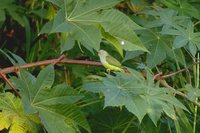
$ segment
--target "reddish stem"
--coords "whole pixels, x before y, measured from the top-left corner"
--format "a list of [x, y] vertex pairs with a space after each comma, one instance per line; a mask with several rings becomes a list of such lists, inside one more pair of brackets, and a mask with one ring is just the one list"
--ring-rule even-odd
[[79, 60], [75, 60], [64, 58], [63, 59], [62, 58], [59, 62], [58, 59], [53, 59], [42, 61], [35, 62], [22, 65], [8, 67], [0, 70], [0, 73], [5, 74], [6, 74], [18, 71], [19, 68], [29, 68], [39, 66], [51, 64], [71, 64], [84, 65], [97, 66], [101, 66], [103, 65], [99, 62], [91, 61]]
[[6, 76], [4, 73], [3, 75], [0, 71], [0, 74], [3, 80], [6, 81], [11, 88], [15, 93], [15, 94], [21, 98], [21, 97], [18, 91], [17, 92], [17, 88], [16, 90], [14, 86]]

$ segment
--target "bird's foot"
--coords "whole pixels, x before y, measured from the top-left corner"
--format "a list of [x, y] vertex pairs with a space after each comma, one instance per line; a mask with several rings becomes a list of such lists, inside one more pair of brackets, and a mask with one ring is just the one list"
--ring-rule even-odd
[[106, 69], [106, 71], [110, 76], [111, 70], [110, 69]]

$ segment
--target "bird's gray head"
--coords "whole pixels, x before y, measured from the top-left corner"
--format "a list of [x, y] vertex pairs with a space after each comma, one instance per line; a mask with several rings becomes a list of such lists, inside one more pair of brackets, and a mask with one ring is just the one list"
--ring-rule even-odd
[[104, 56], [104, 57], [108, 55], [108, 53], [104, 50], [99, 50], [98, 55], [100, 56]]

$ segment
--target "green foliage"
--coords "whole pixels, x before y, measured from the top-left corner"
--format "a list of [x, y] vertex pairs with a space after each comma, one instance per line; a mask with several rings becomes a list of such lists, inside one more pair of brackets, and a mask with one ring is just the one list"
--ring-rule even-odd
[[[8, 54], [2, 50], [0, 48], [0, 52], [9, 59], [9, 60], [13, 65], [20, 64], [26, 64], [26, 62], [19, 56], [9, 51], [7, 52], [10, 54]], [[11, 55], [11, 56], [10, 57], [10, 55]]]
[[[135, 132], [152, 133], [176, 133], [195, 133], [200, 129], [199, 116], [200, 118], [199, 108], [200, 104], [199, 101], [200, 93], [199, 86], [200, 72], [199, 68], [200, 30], [200, 15], [199, 10], [200, 4], [200, 0], [158, 0], [154, 1], [140, 0], [42, 0], [38, 1], [34, 0], [7, 0], [0, 2], [0, 52], [5, 58], [1, 58], [0, 63], [1, 71], [0, 69], [1, 78], [5, 72], [7, 72], [5, 82], [2, 82], [0, 88], [0, 128], [1, 132], [21, 132], [77, 133], [81, 132], [110, 133], [131, 133]], [[105, 74], [105, 67], [90, 66], [85, 60], [96, 61], [100, 61], [97, 52], [102, 48], [119, 61], [129, 72], [125, 73], [119, 72], [112, 72]], [[54, 61], [50, 62], [55, 65], [42, 66], [47, 62], [45, 60], [55, 59], [62, 54], [66, 54], [67, 59], [73, 59], [74, 65], [68, 64], [64, 65]], [[14, 64], [17, 76], [9, 73], [14, 69], [10, 68], [3, 68]], [[22, 98], [13, 95], [12, 85], [16, 88]], [[36, 66], [27, 70], [21, 68]], [[41, 62], [35, 64], [34, 61], [45, 61]], [[33, 64], [23, 65], [27, 63], [33, 63]]]
[[[124, 14], [112, 8], [114, 6], [120, 1], [118, 0], [110, 0], [109, 2], [105, 0], [101, 0], [100, 2], [96, 2], [95, 0], [79, 1], [80, 0], [68, 1], [61, 1], [47, 0], [57, 5], [60, 9], [53, 20], [47, 23], [42, 29], [41, 33], [54, 33], [58, 32], [65, 33], [67, 32], [69, 34], [65, 34], [61, 37], [67, 38], [64, 36], [67, 35], [71, 39], [63, 39], [67, 41], [62, 43], [61, 48], [62, 48], [61, 52], [63, 52], [70, 49], [66, 45], [70, 45], [69, 42], [73, 44], [76, 40], [78, 44], [82, 44], [86, 48], [92, 52], [94, 48], [97, 52], [100, 48], [100, 43], [102, 38], [104, 38], [110, 42], [120, 53], [122, 56], [122, 49], [131, 51], [136, 50], [140, 50], [147, 51], [140, 40], [137, 36], [133, 30], [138, 30], [143, 28], [135, 23], [129, 18]], [[101, 35], [101, 31], [99, 28], [99, 24], [102, 28], [103, 36]], [[111, 40], [112, 37], [112, 42]]]
[[181, 14], [191, 16], [195, 18], [200, 19], [200, 14], [198, 12], [198, 8], [197, 8], [199, 5], [199, 1], [195, 0], [192, 1], [188, 0], [182, 0], [181, 2], [177, 0], [173, 1], [175, 0], [160, 0], [162, 3], [171, 8], [177, 11]]
[[9, 133], [21, 133], [28, 132], [37, 133], [36, 123], [37, 124], [41, 123], [39, 117], [35, 114], [29, 114], [24, 112], [22, 103], [20, 99], [15, 97], [13, 94], [9, 93], [4, 93], [0, 95], [0, 111], [1, 109], [0, 116], [0, 130], [5, 129], [3, 128], [9, 129]]
[[77, 126], [80, 126], [84, 128], [89, 131], [90, 131], [89, 125], [88, 124], [85, 118], [81, 113], [77, 106], [74, 105], [74, 103], [81, 99], [83, 96], [80, 95], [70, 87], [63, 84], [52, 87], [52, 86], [54, 82], [54, 73], [53, 66], [49, 65], [40, 72], [36, 78], [28, 72], [22, 69], [20, 72], [20, 78], [13, 78], [12, 81], [15, 86], [20, 89], [20, 93], [22, 96], [22, 101], [24, 106], [24, 110], [28, 113], [32, 114], [33, 113], [39, 113], [39, 116], [44, 124], [45, 127], [48, 132], [56, 133], [56, 132], [60, 133], [61, 132], [75, 132], [79, 130]]
[[20, 25], [25, 26], [25, 21], [26, 17], [25, 19], [23, 15], [22, 15], [24, 11], [24, 9], [22, 7], [15, 4], [14, 5], [15, 0], [5, 0], [7, 1], [2, 1], [0, 4], [0, 21], [5, 21], [6, 17], [6, 13], [8, 13], [13, 19], [17, 21]]
[[195, 88], [188, 84], [188, 85], [185, 86], [186, 90], [187, 90], [187, 94], [190, 100], [192, 101], [196, 101], [196, 97], [197, 99], [200, 95], [200, 90], [197, 88]]
[[84, 86], [85, 89], [89, 91], [96, 92], [101, 92], [105, 95], [105, 100], [104, 107], [111, 106], [115, 106], [120, 107], [124, 106], [128, 109], [127, 110], [136, 115], [140, 122], [141, 122], [143, 118], [147, 113], [153, 122], [154, 122], [155, 126], [157, 122], [161, 115], [164, 111], [167, 115], [173, 119], [177, 119], [175, 117], [175, 113], [174, 106], [187, 110], [177, 99], [173, 97], [171, 93], [166, 90], [168, 89], [161, 88], [156, 84], [153, 83], [153, 78], [150, 74], [148, 78], [148, 79], [145, 80], [140, 74], [133, 70], [128, 70], [132, 72], [128, 73], [129, 74], [120, 73], [115, 76], [108, 75], [100, 81], [96, 82], [86, 83]]
[[139, 132], [139, 129], [137, 128], [137, 124], [132, 123], [136, 118], [133, 116], [128, 112], [124, 110], [122, 111], [120, 111], [115, 108], [112, 109], [108, 108], [109, 109], [102, 110], [102, 111], [92, 115], [92, 119], [90, 120], [93, 131], [94, 132], [98, 133], [107, 132], [119, 132], [123, 133], [128, 132]]

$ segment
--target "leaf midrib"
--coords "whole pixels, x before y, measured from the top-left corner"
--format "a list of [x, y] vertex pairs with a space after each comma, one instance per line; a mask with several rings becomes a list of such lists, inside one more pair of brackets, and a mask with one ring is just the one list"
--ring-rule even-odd
[[32, 105], [41, 105], [39, 104], [47, 102], [53, 100], [54, 100], [65, 97], [82, 97], [80, 96], [71, 96], [73, 95], [69, 96], [68, 95], [66, 96], [61, 96], [57, 97], [59, 96], [55, 97], [52, 97], [48, 99], [43, 100], [38, 102], [36, 102]]
[[[43, 81], [40, 86], [32, 101], [31, 104], [32, 106], [34, 104], [35, 100], [37, 97], [39, 93], [43, 88], [43, 83], [47, 80], [43, 80]], [[46, 77], [50, 77], [48, 76], [52, 73], [51, 72], [47, 74]], [[37, 85], [37, 81], [36, 79], [36, 83]], [[46, 79], [45, 77], [44, 79]]]
[[[67, 16], [68, 20], [72, 20], [81, 16], [83, 16], [88, 13], [92, 12], [96, 10], [101, 9], [104, 7], [109, 6], [107, 5], [112, 5], [110, 4], [115, 2], [111, 2], [107, 4], [106, 2], [106, 4], [92, 9], [82, 13], [78, 15], [71, 18], [69, 18], [73, 15], [74, 9], [69, 16], [68, 18]], [[74, 10], [76, 7], [75, 5], [75, 7]], [[77, 1], [77, 3], [78, 3], [78, 2]]]
[[[25, 76], [21, 76], [22, 79], [25, 84], [25, 85], [28, 90], [28, 97], [30, 102], [31, 100], [30, 89], [31, 91], [30, 85], [27, 84], [27, 82], [26, 78], [23, 77]], [[32, 86], [32, 85], [31, 84], [31, 86]]]
[[83, 30], [85, 29], [83, 29], [79, 26], [74, 23], [71, 23], [81, 31], [83, 32], [81, 33], [83, 33], [87, 36], [88, 40], [90, 40], [91, 43], [94, 44], [96, 43], [91, 39], [90, 35], [89, 37], [88, 34]]

